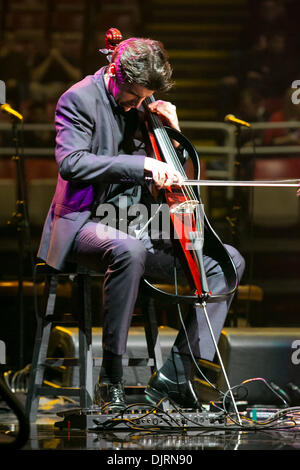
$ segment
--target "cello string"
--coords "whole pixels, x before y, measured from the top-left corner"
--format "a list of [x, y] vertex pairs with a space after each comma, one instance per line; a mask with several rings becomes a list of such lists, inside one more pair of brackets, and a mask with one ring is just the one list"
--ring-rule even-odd
[[[148, 111], [152, 124], [153, 131], [158, 143], [167, 163], [170, 163], [186, 180], [186, 175], [183, 167], [179, 159], [176, 151], [166, 130], [157, 114]], [[191, 220], [192, 226], [196, 227], [196, 230], [199, 232], [200, 236], [203, 231], [203, 225], [199, 216], [200, 212], [200, 208], [196, 207], [196, 213], [190, 213], [189, 216]], [[190, 186], [182, 185], [180, 189], [185, 198], [185, 201], [195, 200], [199, 202], [192, 187]], [[154, 101], [154, 97], [152, 96], [145, 99], [145, 105], [147, 106], [149, 103]]]
[[[201, 218], [200, 205], [197, 205], [196, 208], [195, 213], [188, 215], [191, 220], [191, 225], [196, 227], [196, 231], [199, 233], [200, 239], [203, 235], [203, 224]], [[170, 141], [169, 137], [165, 129], [163, 127], [166, 139], [163, 141], [170, 145], [168, 149], [170, 155], [174, 157], [174, 165], [176, 169], [180, 171], [182, 175], [185, 175], [184, 169], [179, 161], [177, 154], [173, 146]], [[198, 200], [195, 195], [193, 190], [188, 186], [185, 197], [186, 201], [191, 199]], [[184, 189], [181, 187], [182, 192], [184, 193]], [[172, 150], [170, 150], [170, 146], [172, 146]]]
[[[159, 145], [160, 149], [164, 156], [166, 163], [170, 163], [185, 179], [187, 178], [183, 167], [180, 161], [176, 151], [166, 130], [157, 114], [148, 111], [150, 119], [152, 122], [152, 126], [153, 132]], [[193, 211], [182, 212], [180, 217], [184, 218], [186, 215], [190, 220], [189, 226], [190, 226], [193, 233], [204, 242], [204, 227], [201, 219], [200, 208], [201, 199], [200, 202], [191, 186], [187, 186], [183, 185], [180, 189], [185, 198], [186, 203], [191, 200], [197, 201], [196, 210], [193, 206]], [[145, 105], [149, 104], [149, 102], [154, 101], [154, 96], [145, 99]], [[186, 239], [190, 239], [190, 234], [188, 234]], [[180, 226], [186, 227], [185, 222]]]
[[[163, 154], [168, 154], [170, 158], [170, 162], [169, 163], [186, 179], [186, 175], [183, 168], [180, 163], [176, 152], [173, 146], [172, 147], [172, 151], [170, 146], [173, 144], [169, 143], [165, 139], [161, 140], [163, 141], [159, 140], [160, 145], [162, 149]], [[194, 192], [189, 185], [183, 185], [181, 188], [182, 192], [185, 193], [186, 200], [189, 199], [195, 199], [193, 192], [194, 194]]]
[[[171, 161], [170, 162], [173, 166], [182, 176], [186, 178], [185, 172], [179, 160], [175, 149], [171, 142], [166, 130], [162, 124], [159, 118], [156, 114], [152, 113], [150, 115], [152, 122], [154, 125], [153, 129], [162, 151], [164, 155], [169, 155]], [[185, 185], [182, 189], [181, 187], [183, 193], [187, 193], [185, 195], [186, 200], [191, 199], [197, 200], [196, 196], [192, 188]], [[151, 97], [145, 100], [145, 104], [154, 100], [155, 98]]]
[[[161, 147], [162, 147], [167, 151], [167, 155], [173, 160], [169, 163], [173, 164], [174, 168], [182, 174], [182, 176], [186, 176], [184, 170], [179, 161], [176, 151], [173, 146], [169, 137], [166, 130], [157, 114], [149, 112], [153, 125], [154, 123], [153, 129]], [[145, 104], [149, 103], [154, 101], [154, 96], [145, 99]]]

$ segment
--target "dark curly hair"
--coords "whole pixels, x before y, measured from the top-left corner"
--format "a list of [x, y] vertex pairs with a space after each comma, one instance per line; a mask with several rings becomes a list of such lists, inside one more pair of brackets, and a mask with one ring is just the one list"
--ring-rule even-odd
[[112, 55], [111, 62], [115, 63], [116, 77], [119, 83], [127, 82], [128, 83], [135, 83], [144, 87], [150, 90], [159, 91], [166, 91], [170, 89], [173, 84], [171, 79], [172, 75], [172, 70], [166, 52], [162, 43], [154, 40], [142, 38], [131, 38], [121, 42], [116, 48]]

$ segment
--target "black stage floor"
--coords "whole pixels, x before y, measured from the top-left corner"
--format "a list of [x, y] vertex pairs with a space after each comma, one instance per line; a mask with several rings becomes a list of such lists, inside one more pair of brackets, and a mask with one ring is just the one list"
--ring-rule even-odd
[[[15, 439], [22, 428], [22, 424], [6, 403], [0, 402], [0, 452], [7, 450], [11, 452], [17, 452], [20, 458], [20, 451], [26, 458], [26, 451], [48, 451], [73, 451], [73, 455], [77, 451], [103, 451], [97, 456], [106, 464], [134, 464], [129, 466], [144, 469], [151, 465], [160, 467], [195, 463], [203, 451], [271, 451], [280, 450], [286, 452], [300, 450], [300, 407], [294, 408], [288, 416], [285, 412], [281, 419], [273, 421], [274, 413], [260, 419], [256, 418], [256, 426], [249, 420], [243, 419], [241, 424], [225, 420], [214, 421], [209, 425], [205, 424], [194, 427], [188, 424], [170, 426], [168, 419], [166, 426], [157, 426], [155, 421], [151, 420], [151, 425], [139, 425], [134, 419], [136, 415], [132, 414], [133, 419], [120, 428], [107, 429], [98, 424], [95, 428], [89, 430], [90, 424], [79, 426], [71, 419], [78, 411], [78, 407], [68, 399], [41, 397], [39, 410], [36, 422], [30, 424], [30, 433], [20, 448], [14, 448], [11, 444]], [[141, 460], [124, 461], [125, 457], [137, 458], [141, 455]], [[140, 409], [144, 406], [138, 397]], [[159, 410], [157, 417], [161, 416]]]

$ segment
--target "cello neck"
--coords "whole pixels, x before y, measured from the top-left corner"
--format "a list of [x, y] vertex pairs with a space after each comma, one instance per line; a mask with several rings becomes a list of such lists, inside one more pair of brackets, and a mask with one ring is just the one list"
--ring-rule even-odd
[[152, 132], [159, 147], [161, 155], [161, 159], [183, 173], [183, 168], [178, 158], [176, 151], [168, 134], [158, 115], [148, 110], [148, 105], [156, 100], [153, 95], [144, 99], [144, 107], [147, 113], [147, 119], [151, 127], [150, 131]]

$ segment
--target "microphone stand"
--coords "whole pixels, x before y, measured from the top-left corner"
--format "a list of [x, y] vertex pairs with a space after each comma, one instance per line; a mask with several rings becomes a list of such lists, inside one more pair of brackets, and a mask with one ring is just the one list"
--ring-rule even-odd
[[[236, 195], [236, 191], [234, 191], [234, 195], [231, 215], [227, 217], [227, 219], [231, 227], [231, 232], [233, 240], [233, 245], [237, 246], [239, 241], [237, 233], [237, 227], [239, 227], [239, 220], [241, 207], [240, 200], [239, 202]], [[235, 164], [236, 166], [236, 178], [239, 182], [241, 174], [241, 125], [237, 123], [233, 123], [236, 127], [236, 137], [237, 135], [236, 143], [236, 147], [237, 151]]]
[[14, 225], [17, 234], [18, 244], [18, 290], [17, 301], [19, 320], [19, 366], [20, 368], [24, 367], [24, 294], [23, 290], [24, 272], [25, 246], [25, 236], [29, 246], [31, 266], [33, 269], [33, 261], [31, 245], [31, 239], [27, 202], [25, 182], [25, 178], [24, 161], [19, 152], [20, 147], [18, 123], [18, 118], [14, 116], [11, 116], [12, 122], [12, 137], [15, 150], [12, 160], [16, 163], [17, 192], [16, 209], [8, 223], [10, 225]]
[[[239, 192], [239, 200], [237, 197], [237, 192], [235, 189], [234, 194], [232, 212], [231, 217], [227, 217], [232, 229], [233, 244], [238, 247], [239, 246], [240, 238], [237, 234], [237, 230], [240, 229], [240, 217], [242, 205]], [[242, 134], [241, 129], [245, 124], [244, 120], [240, 122], [232, 122], [236, 128], [236, 146], [237, 150], [236, 159], [236, 178], [239, 182], [242, 173], [241, 168], [242, 159], [241, 158], [241, 149], [242, 143], [241, 136]], [[253, 266], [253, 252], [250, 252], [249, 271], [249, 283], [251, 287], [252, 270]], [[250, 297], [249, 295], [247, 305], [247, 309], [246, 318], [249, 323], [250, 305]], [[251, 220], [251, 233], [252, 231], [253, 227]], [[251, 127], [248, 124], [247, 127]]]

